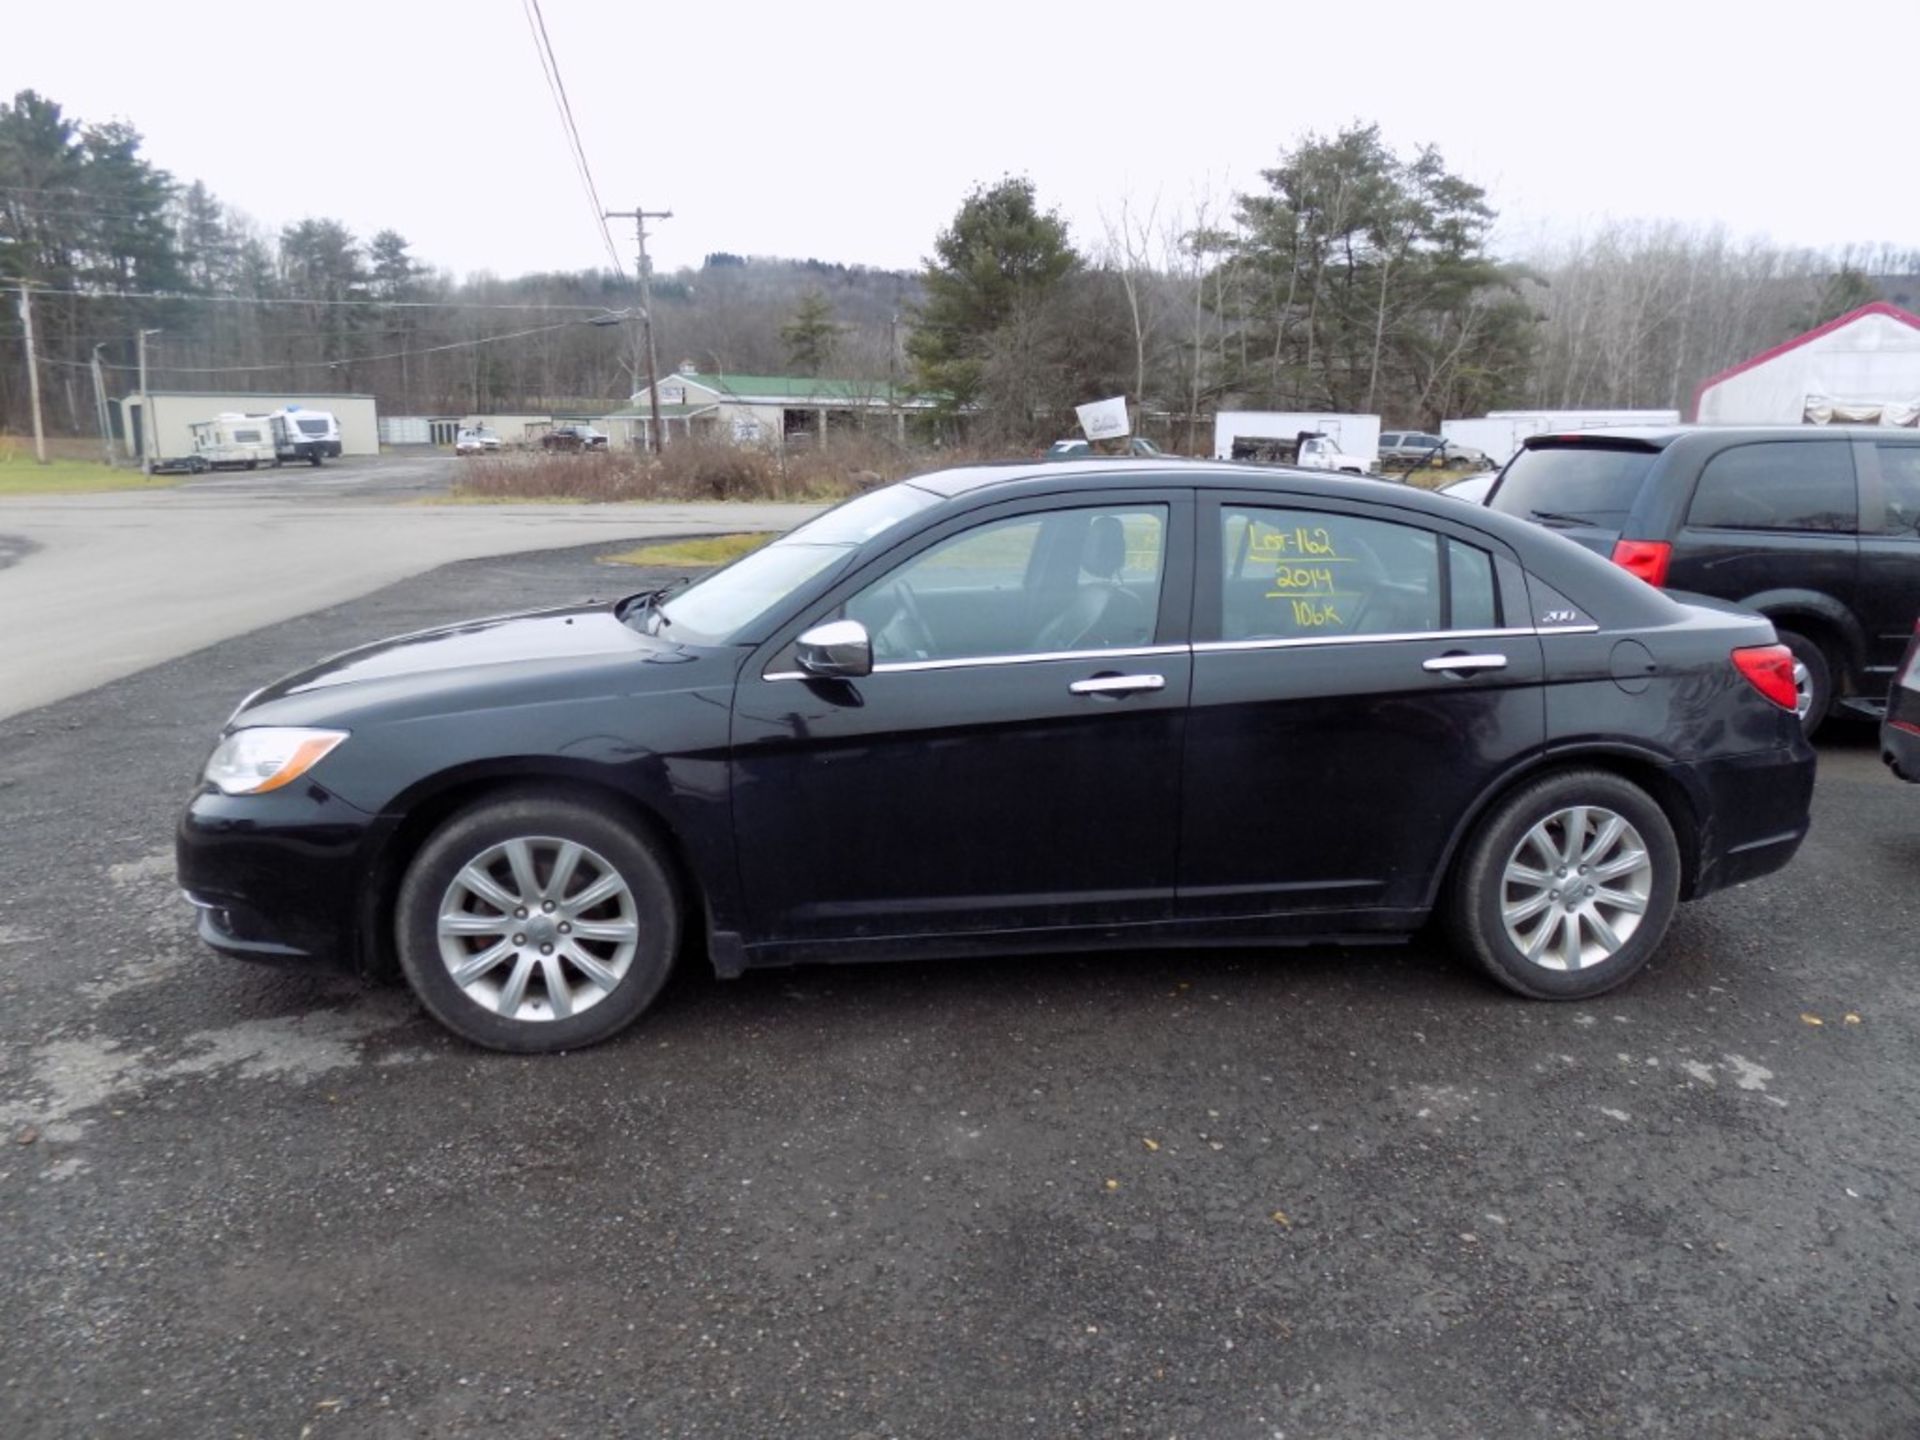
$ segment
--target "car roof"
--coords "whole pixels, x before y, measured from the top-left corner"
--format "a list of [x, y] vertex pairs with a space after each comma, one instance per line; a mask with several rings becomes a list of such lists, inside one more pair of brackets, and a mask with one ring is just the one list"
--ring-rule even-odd
[[[1046, 463], [1022, 460], [978, 464], [914, 476], [902, 482], [946, 499], [976, 496], [1008, 499], [1020, 494], [1083, 490], [1095, 495], [1122, 485], [1131, 488], [1163, 483], [1173, 486], [1242, 491], [1268, 489], [1291, 495], [1396, 505], [1447, 518], [1457, 518], [1458, 505], [1416, 485], [1319, 470], [1257, 463], [1160, 456], [1146, 458], [1114, 456]], [[1515, 522], [1522, 534], [1538, 533], [1538, 528], [1526, 522]]]

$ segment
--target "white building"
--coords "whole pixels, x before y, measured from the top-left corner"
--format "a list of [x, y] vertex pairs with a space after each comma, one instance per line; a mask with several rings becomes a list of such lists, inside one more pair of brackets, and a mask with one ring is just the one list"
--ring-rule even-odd
[[1920, 317], [1887, 302], [1875, 302], [1776, 346], [1702, 382], [1695, 395], [1694, 418], [1703, 423], [1742, 424], [1856, 423], [1908, 426], [1920, 425]]
[[149, 427], [139, 392], [120, 400], [124, 452], [135, 459], [177, 459], [194, 453], [192, 426], [224, 414], [263, 414], [292, 407], [332, 412], [338, 421], [343, 455], [376, 455], [380, 452], [376, 400], [370, 395], [336, 394], [275, 394], [161, 391], [147, 393], [153, 411]]
[[[382, 416], [379, 421], [379, 440], [384, 445], [453, 447], [461, 430], [483, 428], [492, 431], [509, 447], [536, 445], [541, 436], [556, 424], [575, 420], [573, 416], [556, 416], [550, 413], [517, 413], [513, 414], [422, 415]], [[595, 423], [589, 419], [581, 423]]]
[[[831, 431], [883, 425], [896, 439], [903, 438], [907, 414], [933, 410], [933, 399], [892, 391], [885, 382], [818, 378], [702, 373], [684, 363], [677, 372], [661, 377], [656, 384], [662, 428], [668, 443], [683, 437], [723, 439], [742, 444], [784, 445], [801, 436], [830, 439]], [[650, 394], [644, 389], [632, 395], [630, 408], [603, 417], [595, 423], [608, 432], [611, 445], [647, 445], [651, 426]]]

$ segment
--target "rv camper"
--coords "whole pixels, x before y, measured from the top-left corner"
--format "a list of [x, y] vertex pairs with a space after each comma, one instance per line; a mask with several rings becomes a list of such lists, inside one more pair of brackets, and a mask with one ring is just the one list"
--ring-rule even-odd
[[276, 449], [268, 422], [263, 417], [251, 417], [237, 413], [223, 413], [208, 421], [190, 424], [194, 455], [203, 461], [208, 469], [237, 468], [255, 469], [262, 463], [276, 463]]
[[264, 418], [270, 425], [276, 464], [301, 459], [317, 467], [326, 458], [337, 458], [343, 451], [336, 417], [330, 412], [304, 409], [291, 405]]

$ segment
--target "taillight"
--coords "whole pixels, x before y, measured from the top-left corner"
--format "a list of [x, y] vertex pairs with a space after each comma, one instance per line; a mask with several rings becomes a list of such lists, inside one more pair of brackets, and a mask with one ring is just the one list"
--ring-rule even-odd
[[1671, 557], [1672, 546], [1666, 542], [1622, 540], [1616, 542], [1611, 555], [1612, 562], [1657, 588], [1664, 587]]
[[1772, 645], [1736, 648], [1731, 653], [1732, 661], [1749, 682], [1767, 699], [1789, 711], [1796, 711], [1798, 698], [1794, 674], [1794, 659], [1791, 651], [1784, 645]]

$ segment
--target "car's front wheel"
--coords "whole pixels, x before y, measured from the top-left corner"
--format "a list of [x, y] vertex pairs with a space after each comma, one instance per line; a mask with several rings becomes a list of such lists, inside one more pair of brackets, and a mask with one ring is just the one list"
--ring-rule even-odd
[[525, 1053], [579, 1048], [606, 1039], [634, 1021], [658, 995], [678, 947], [680, 919], [673, 883], [656, 850], [629, 825], [597, 806], [523, 795], [489, 801], [456, 815], [431, 836], [408, 869], [396, 905], [396, 938], [403, 972], [425, 1008], [456, 1034], [486, 1048]]
[[1504, 986], [1530, 998], [1584, 1000], [1625, 982], [1647, 962], [1664, 937], [1679, 897], [1681, 857], [1671, 823], [1647, 792], [1618, 775], [1594, 769], [1555, 774], [1523, 787], [1495, 808], [1478, 826], [1454, 874], [1447, 916], [1456, 946]]

